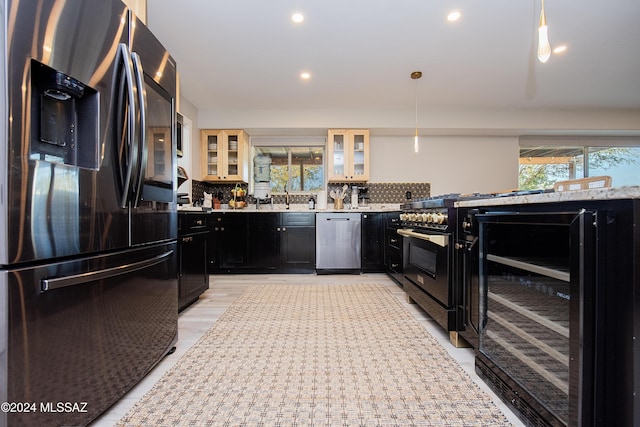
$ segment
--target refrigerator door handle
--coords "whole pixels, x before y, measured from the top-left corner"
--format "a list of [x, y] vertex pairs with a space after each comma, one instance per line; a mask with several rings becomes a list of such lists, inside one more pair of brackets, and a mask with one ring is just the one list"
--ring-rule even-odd
[[139, 119], [138, 124], [139, 126], [137, 147], [138, 153], [138, 175], [136, 183], [135, 181], [133, 207], [137, 207], [141, 198], [143, 184], [146, 177], [147, 157], [147, 146], [146, 135], [147, 131], [146, 114], [147, 109], [146, 100], [146, 94], [144, 82], [144, 73], [140, 58], [137, 53], [132, 52], [131, 56], [133, 63], [134, 72], [137, 89], [137, 95], [139, 106]]
[[134, 170], [138, 165], [139, 161], [138, 156], [139, 154], [134, 145], [134, 140], [132, 136], [135, 134], [136, 122], [136, 107], [133, 80], [133, 66], [127, 45], [121, 42], [118, 46], [118, 55], [122, 63], [122, 78], [119, 90], [120, 90], [118, 108], [117, 112], [119, 124], [124, 124], [124, 117], [121, 116], [123, 112], [127, 112], [126, 123], [126, 129], [120, 129], [118, 137], [121, 145], [120, 150], [120, 160], [126, 164], [126, 171], [122, 177], [122, 196], [120, 202], [120, 208], [126, 208], [131, 198], [132, 185], [131, 180], [135, 173]]
[[52, 290], [81, 284], [93, 281], [100, 280], [120, 275], [147, 268], [163, 262], [174, 252], [172, 250], [149, 259], [119, 266], [81, 274], [70, 276], [41, 279], [41, 291], [43, 292]]

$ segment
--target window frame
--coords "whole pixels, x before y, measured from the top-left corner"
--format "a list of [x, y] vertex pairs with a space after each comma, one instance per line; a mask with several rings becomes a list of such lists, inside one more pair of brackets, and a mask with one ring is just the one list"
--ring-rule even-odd
[[[327, 177], [326, 168], [327, 164], [326, 153], [326, 137], [260, 137], [251, 139], [251, 169], [253, 169], [253, 160], [256, 155], [262, 154], [258, 151], [262, 148], [280, 148], [286, 150], [287, 154], [287, 191], [272, 191], [271, 195], [283, 195], [287, 193], [294, 195], [297, 194], [314, 194], [319, 191], [326, 190], [327, 182]], [[291, 170], [298, 164], [293, 164], [292, 160], [294, 156], [293, 149], [302, 147], [312, 149], [318, 149], [322, 158], [319, 164], [321, 168], [321, 187], [316, 189], [298, 190], [290, 191], [292, 179]], [[253, 189], [255, 185], [255, 177], [252, 172], [250, 179], [250, 185]], [[304, 168], [299, 172], [304, 174]], [[304, 163], [299, 166], [304, 167]]]
[[[590, 172], [590, 159], [593, 155], [593, 149], [600, 150], [615, 148], [625, 148], [640, 149], [640, 138], [586, 137], [548, 138], [538, 137], [521, 137], [519, 143], [518, 170], [518, 186], [524, 189], [534, 189], [523, 185], [523, 165], [540, 165], [567, 164], [569, 169], [569, 177], [555, 177], [559, 180], [586, 178], [593, 176]], [[541, 154], [537, 158], [554, 159], [548, 162], [536, 161], [536, 153]], [[615, 176], [613, 176], [613, 185], [640, 185], [640, 180], [634, 184], [616, 184]], [[630, 162], [640, 161], [640, 157], [636, 156]], [[573, 172], [570, 163], [570, 159], [579, 159], [573, 162]], [[522, 153], [533, 153], [531, 158]], [[545, 151], [549, 154], [542, 155]], [[581, 176], [576, 173], [581, 171]]]

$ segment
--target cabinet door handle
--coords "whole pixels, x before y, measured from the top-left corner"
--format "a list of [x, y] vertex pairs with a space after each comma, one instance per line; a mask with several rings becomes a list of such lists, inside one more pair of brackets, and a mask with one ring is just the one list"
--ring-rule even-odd
[[277, 227], [276, 230], [277, 231], [279, 232], [280, 231], [280, 227]]
[[282, 231], [285, 232], [286, 231], [286, 227], [282, 227]]

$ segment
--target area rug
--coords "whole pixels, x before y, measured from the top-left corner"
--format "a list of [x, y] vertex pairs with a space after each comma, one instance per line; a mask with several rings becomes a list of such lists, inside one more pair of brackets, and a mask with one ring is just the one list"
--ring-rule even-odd
[[511, 425], [491, 400], [388, 290], [379, 284], [267, 284], [251, 286], [204, 335], [119, 422], [119, 426], [457, 426], [500, 426]]

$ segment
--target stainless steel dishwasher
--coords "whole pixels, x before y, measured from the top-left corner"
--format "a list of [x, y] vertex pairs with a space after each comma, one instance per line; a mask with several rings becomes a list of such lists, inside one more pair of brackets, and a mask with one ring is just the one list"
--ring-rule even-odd
[[341, 273], [360, 273], [361, 263], [361, 217], [360, 213], [325, 212], [316, 214], [316, 272], [320, 274]]

